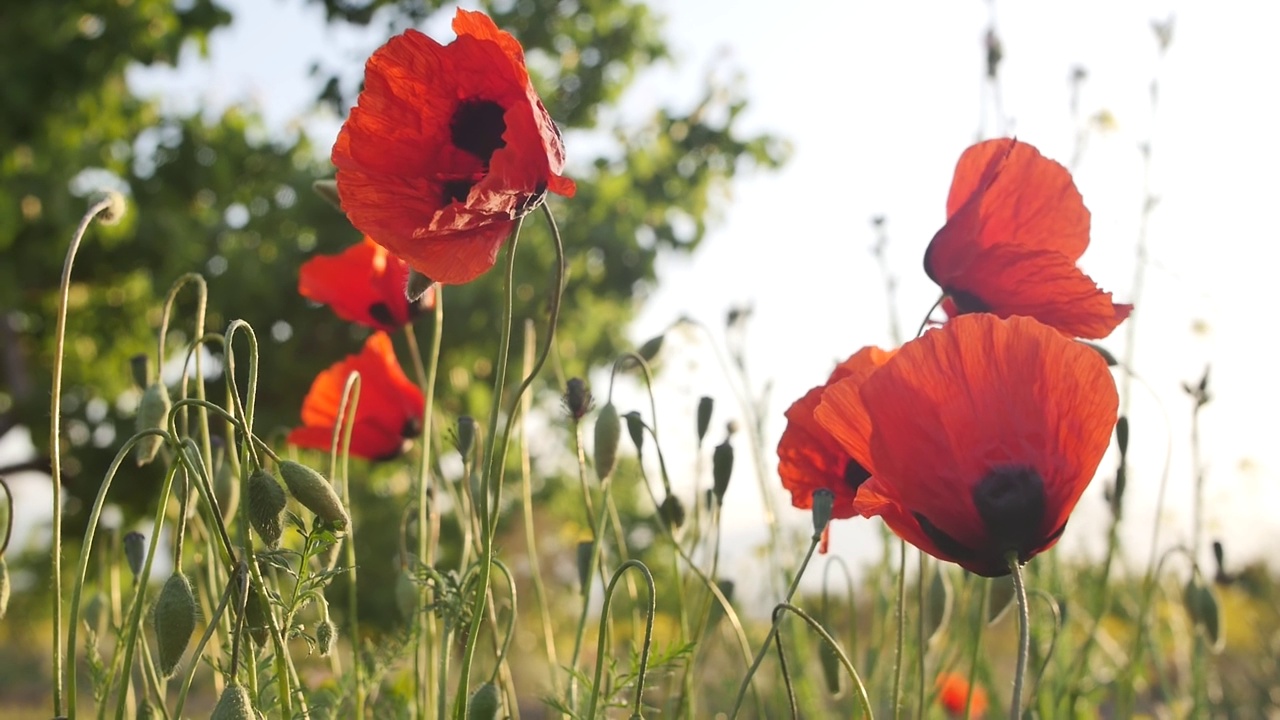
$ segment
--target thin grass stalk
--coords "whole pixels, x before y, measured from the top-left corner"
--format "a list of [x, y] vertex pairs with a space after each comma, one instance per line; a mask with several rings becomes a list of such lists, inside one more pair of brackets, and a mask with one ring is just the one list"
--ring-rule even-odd
[[636, 690], [632, 708], [632, 718], [638, 720], [640, 716], [649, 654], [651, 648], [653, 625], [656, 609], [656, 589], [652, 575], [644, 563], [637, 560], [629, 560], [618, 567], [605, 590], [604, 601], [598, 635], [597, 658], [593, 683], [586, 718], [596, 718], [596, 710], [606, 648], [607, 627], [612, 597], [618, 581], [628, 569], [635, 568], [644, 576], [649, 593], [648, 612], [644, 639], [639, 659], [636, 681]]
[[903, 660], [905, 644], [906, 603], [905, 605], [906, 589], [905, 585], [907, 544], [905, 540], [900, 540], [899, 547], [899, 571], [897, 584], [896, 607], [896, 633], [895, 652], [893, 666], [893, 685], [891, 699], [893, 706], [893, 720], [899, 720], [901, 716], [901, 689], [904, 664]]
[[868, 720], [872, 720], [873, 712], [865, 685], [855, 666], [836, 640], [819, 622], [804, 610], [788, 602], [784, 602], [775, 606], [773, 613], [775, 627], [783, 612], [789, 612], [799, 617], [812, 629], [820, 635], [823, 640], [832, 650], [853, 681], [854, 694], [859, 704], [859, 708]]

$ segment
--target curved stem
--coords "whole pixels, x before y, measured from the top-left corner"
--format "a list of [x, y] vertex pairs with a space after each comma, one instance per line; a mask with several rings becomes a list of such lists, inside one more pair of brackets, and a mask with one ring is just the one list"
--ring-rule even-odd
[[849, 674], [853, 681], [858, 702], [862, 712], [868, 720], [872, 720], [873, 714], [865, 684], [848, 656], [833, 637], [816, 619], [800, 608], [788, 602], [776, 605], [773, 612], [773, 621], [776, 627], [783, 611], [790, 612], [798, 616], [816, 632], [821, 636], [823, 640], [834, 653]]
[[13, 497], [7, 481], [2, 477], [0, 477], [0, 489], [2, 489], [5, 497], [5, 512], [6, 524], [3, 539], [0, 543], [0, 557], [2, 559], [10, 543], [12, 532], [14, 516], [14, 510]]
[[1030, 649], [1029, 612], [1026, 590], [1021, 565], [1015, 552], [1011, 552], [1008, 557], [1009, 566], [1012, 574], [1019, 611], [1019, 648], [1010, 711], [1010, 720], [1017, 720], [1021, 717], [1022, 696]]
[[102, 213], [110, 209], [119, 198], [108, 197], [101, 200], [89, 208], [74, 232], [65, 257], [59, 286], [57, 315], [55, 323], [53, 363], [51, 382], [50, 428], [50, 473], [52, 480], [52, 541], [51, 556], [53, 644], [52, 670], [55, 715], [63, 715], [63, 687], [64, 681], [62, 635], [63, 610], [62, 605], [61, 558], [61, 525], [62, 521], [60, 420], [63, 370], [70, 280], [75, 258], [89, 224]]
[[586, 718], [594, 718], [601, 681], [603, 662], [606, 652], [605, 645], [611, 598], [618, 582], [626, 570], [634, 567], [640, 571], [644, 577], [649, 591], [649, 601], [645, 635], [639, 660], [636, 681], [636, 690], [632, 708], [632, 718], [639, 718], [652, 639], [653, 624], [656, 611], [656, 589], [652, 575], [645, 564], [635, 559], [623, 563], [613, 575], [605, 591], [604, 602], [598, 635], [597, 659], [593, 683]]

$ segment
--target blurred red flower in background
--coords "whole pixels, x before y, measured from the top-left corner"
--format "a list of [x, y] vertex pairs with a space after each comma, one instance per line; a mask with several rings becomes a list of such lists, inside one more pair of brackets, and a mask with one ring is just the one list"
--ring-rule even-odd
[[489, 269], [517, 220], [539, 205], [548, 190], [571, 197], [575, 183], [561, 175], [566, 160], [560, 134], [531, 85], [520, 44], [483, 14], [459, 9], [452, 24], [458, 38], [446, 46], [412, 29], [392, 39], [367, 61], [364, 87], [331, 152], [341, 204], [351, 223], [432, 280], [450, 285], [468, 282]]
[[343, 391], [350, 373], [360, 373], [360, 392], [355, 414], [350, 447], [351, 455], [371, 460], [382, 460], [396, 457], [402, 452], [406, 439], [420, 435], [425, 401], [419, 388], [408, 379], [397, 361], [390, 338], [383, 332], [376, 332], [367, 339], [360, 354], [348, 357], [318, 374], [304, 400], [301, 414], [303, 426], [292, 430], [287, 439], [290, 444], [326, 451], [330, 449]]
[[1117, 304], [1075, 265], [1090, 242], [1090, 214], [1065, 167], [1041, 155], [1033, 146], [1008, 138], [980, 142], [964, 152], [957, 165], [947, 204], [948, 221], [932, 240], [924, 257], [924, 269], [948, 296], [948, 315], [987, 311], [1002, 317], [1027, 315], [1072, 336], [1095, 339], [1105, 337], [1132, 312], [1132, 305]]
[[814, 413], [819, 424], [871, 475], [854, 498], [854, 510], [865, 517], [880, 516], [896, 534], [932, 555], [988, 577], [1010, 573], [1005, 554], [1013, 551], [1023, 563], [1055, 544], [1109, 444], [1117, 418], [1118, 394], [1105, 362], [1097, 352], [1032, 319], [980, 313], [960, 316], [908, 343], [865, 379], [850, 376], [826, 388]]
[[434, 305], [434, 288], [430, 288], [416, 301], [407, 300], [406, 287], [410, 271], [408, 265], [366, 236], [363, 240], [337, 255], [314, 256], [302, 265], [299, 275], [299, 293], [310, 300], [330, 306], [338, 317], [378, 330], [393, 331], [411, 322], [414, 315]]
[[[974, 686], [971, 691], [967, 678], [957, 673], [947, 672], [937, 676], [936, 685], [939, 691], [939, 701], [950, 717], [957, 718], [965, 717], [966, 705], [969, 705], [969, 717], [975, 720], [979, 720], [984, 716], [989, 704], [986, 692], [980, 687]], [[972, 699], [969, 698], [972, 691]]]

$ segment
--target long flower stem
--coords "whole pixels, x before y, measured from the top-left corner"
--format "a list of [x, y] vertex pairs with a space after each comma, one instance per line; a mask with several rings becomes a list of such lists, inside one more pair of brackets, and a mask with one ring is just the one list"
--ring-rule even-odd
[[893, 668], [893, 686], [891, 700], [893, 704], [893, 719], [898, 720], [901, 716], [901, 689], [903, 669], [904, 664], [903, 659], [905, 644], [905, 599], [906, 591], [905, 584], [906, 562], [906, 543], [904, 539], [900, 544], [896, 608], [896, 635], [895, 652]]
[[1023, 690], [1030, 649], [1029, 610], [1026, 590], [1021, 566], [1016, 553], [1012, 552], [1007, 556], [1014, 584], [1015, 594], [1019, 611], [1019, 646], [1010, 711], [1010, 720], [1018, 720], [1021, 715]]
[[53, 645], [52, 667], [54, 704], [54, 715], [63, 715], [64, 659], [62, 641], [63, 602], [61, 575], [61, 531], [62, 521], [60, 416], [66, 328], [68, 310], [70, 278], [75, 258], [89, 224], [96, 218], [120, 201], [118, 196], [105, 198], [90, 207], [75, 230], [65, 258], [59, 287], [57, 315], [54, 336], [54, 357], [51, 382], [50, 429], [50, 472], [52, 480], [52, 543], [51, 554]]

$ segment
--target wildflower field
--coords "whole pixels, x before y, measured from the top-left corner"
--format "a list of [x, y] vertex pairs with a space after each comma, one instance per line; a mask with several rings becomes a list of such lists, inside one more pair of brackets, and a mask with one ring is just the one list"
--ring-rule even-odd
[[[1090, 140], [1105, 144], [1115, 118], [1079, 112], [1085, 70], [1067, 76], [1075, 155], [1061, 157], [1006, 117], [998, 3], [988, 2], [971, 45], [984, 101], [979, 133], [948, 151], [949, 190], [910, 198], [932, 227], [900, 264], [884, 215], [850, 221], [836, 180], [779, 201], [770, 213], [821, 216], [833, 235], [857, 224], [876, 241], [858, 259], [878, 281], [879, 307], [812, 307], [800, 296], [795, 321], [842, 348], [820, 372], [781, 386], [809, 388], [771, 398], [772, 380], [753, 375], [752, 304], [734, 305], [721, 324], [682, 314], [637, 343], [633, 327], [675, 257], [690, 255], [731, 209], [735, 184], [785, 167], [794, 151], [785, 129], [743, 126], [750, 90], [710, 72], [684, 109], [647, 109], [645, 122], [627, 124], [624, 93], [648, 66], [671, 59], [659, 12], [633, 0], [527, 0], [449, 6], [406, 0], [308, 0], [291, 6], [326, 27], [360, 28], [362, 75], [341, 67], [338, 51], [311, 64], [320, 106], [339, 124], [332, 145], [313, 145], [305, 128], [275, 135], [246, 107], [182, 115], [133, 93], [128, 76], [203, 47], [248, 6], [205, 0], [83, 0], [0, 9], [0, 38], [10, 87], [0, 117], [0, 431], [26, 444], [0, 445], [0, 716], [7, 718], [1016, 718], [1280, 718], [1280, 590], [1264, 559], [1237, 561], [1219, 535], [1232, 524], [1209, 503], [1202, 423], [1219, 401], [1207, 360], [1169, 392], [1139, 370], [1137, 325], [1162, 312], [1143, 297], [1158, 199], [1151, 187], [1153, 144], [1144, 142], [1133, 266], [1118, 274], [1085, 255], [1106, 238], [1076, 170]], [[765, 289], [797, 267], [816, 278], [834, 259], [801, 257], [779, 238], [741, 250], [769, 255]], [[1143, 29], [1157, 61], [1171, 52], [1175, 22], [1160, 16]], [[769, 352], [804, 368], [814, 349], [779, 341]], [[1138, 393], [1164, 414], [1163, 426], [1133, 407]], [[701, 277], [681, 293], [709, 294], [723, 278]], [[1154, 512], [1134, 512], [1135, 487], [1154, 500]], [[1187, 493], [1169, 493], [1170, 474], [1188, 477]], [[860, 333], [874, 314], [887, 330]], [[1159, 109], [1157, 75], [1147, 109]]]

